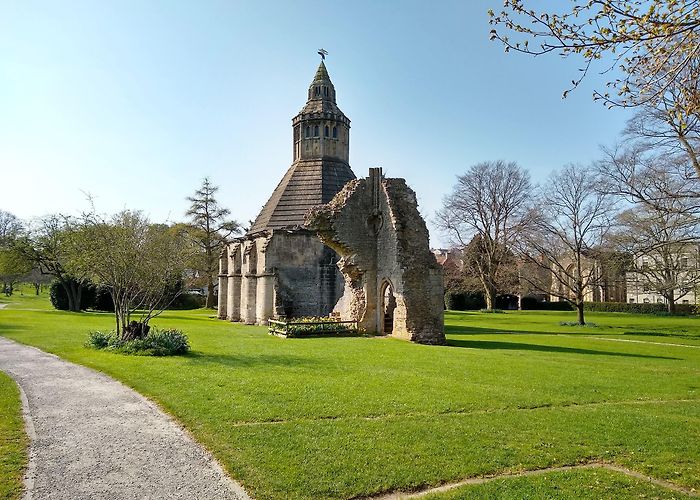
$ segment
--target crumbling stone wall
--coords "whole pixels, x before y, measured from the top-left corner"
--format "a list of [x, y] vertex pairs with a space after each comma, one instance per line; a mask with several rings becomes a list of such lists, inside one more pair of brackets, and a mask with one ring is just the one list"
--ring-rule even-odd
[[306, 226], [315, 230], [322, 241], [341, 256], [338, 266], [345, 279], [344, 295], [335, 308], [344, 320], [357, 320], [361, 329], [370, 332], [384, 332], [387, 324], [385, 310], [387, 302], [383, 295], [386, 289], [391, 290], [390, 303], [395, 305], [391, 335], [421, 343], [444, 344], [442, 270], [429, 248], [428, 232], [425, 223], [418, 210], [415, 192], [408, 187], [404, 179], [382, 177], [381, 168], [371, 169], [369, 178], [350, 181], [328, 204], [313, 209], [306, 217]]

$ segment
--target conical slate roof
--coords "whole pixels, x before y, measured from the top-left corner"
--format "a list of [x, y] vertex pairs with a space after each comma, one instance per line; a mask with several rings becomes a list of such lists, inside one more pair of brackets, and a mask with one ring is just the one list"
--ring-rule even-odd
[[[337, 158], [326, 156], [296, 160], [286, 173], [259, 214], [248, 233], [250, 234], [269, 229], [296, 228], [303, 226], [306, 213], [315, 206], [327, 203], [340, 191], [347, 182], [356, 178], [347, 162]], [[295, 119], [306, 120], [317, 120], [320, 113], [329, 119], [340, 120], [349, 127], [349, 121], [335, 103], [335, 90], [328, 74], [325, 64], [321, 61], [309, 89], [307, 102]], [[316, 86], [327, 86], [329, 93], [315, 92]]]
[[299, 227], [304, 226], [304, 218], [306, 214], [312, 207], [327, 203], [338, 193], [347, 182], [356, 177], [348, 165], [344, 162], [325, 159], [320, 160], [301, 161], [293, 164], [282, 179], [250, 229], [248, 234], [268, 229], [275, 229]]

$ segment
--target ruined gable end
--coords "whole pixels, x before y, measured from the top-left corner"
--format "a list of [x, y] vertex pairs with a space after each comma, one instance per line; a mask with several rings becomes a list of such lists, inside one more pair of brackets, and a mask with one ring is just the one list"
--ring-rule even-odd
[[316, 231], [320, 239], [340, 255], [339, 267], [345, 279], [344, 294], [336, 309], [344, 320], [356, 320], [363, 331], [381, 333], [421, 343], [444, 344], [442, 270], [430, 250], [427, 227], [418, 210], [415, 192], [406, 183], [404, 179], [384, 178], [379, 168], [371, 169], [369, 177], [348, 183], [328, 204], [313, 209], [306, 217], [306, 226]]

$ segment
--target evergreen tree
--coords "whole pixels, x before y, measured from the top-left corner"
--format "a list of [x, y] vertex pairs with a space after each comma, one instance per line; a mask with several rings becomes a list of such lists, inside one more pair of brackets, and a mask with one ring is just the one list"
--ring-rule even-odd
[[198, 250], [199, 256], [195, 261], [194, 270], [200, 273], [206, 281], [207, 291], [206, 307], [213, 308], [215, 304], [213, 289], [218, 270], [219, 255], [231, 236], [240, 231], [240, 225], [237, 221], [228, 219], [230, 213], [229, 209], [221, 207], [214, 196], [220, 187], [213, 185], [208, 178], [204, 178], [201, 186], [192, 196], [186, 198], [191, 204], [186, 214], [189, 219], [189, 227], [188, 234]]

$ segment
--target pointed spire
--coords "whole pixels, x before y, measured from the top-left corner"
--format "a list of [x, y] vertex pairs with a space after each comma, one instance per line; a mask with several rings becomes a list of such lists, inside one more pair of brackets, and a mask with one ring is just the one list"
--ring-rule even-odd
[[327, 70], [324, 61], [322, 60], [309, 87], [308, 94], [308, 101], [336, 102], [335, 89]]
[[319, 84], [324, 83], [331, 84], [331, 82], [327, 69], [323, 60], [322, 60], [317, 70], [313, 80], [312, 84]]

